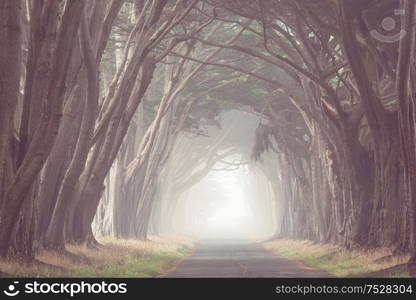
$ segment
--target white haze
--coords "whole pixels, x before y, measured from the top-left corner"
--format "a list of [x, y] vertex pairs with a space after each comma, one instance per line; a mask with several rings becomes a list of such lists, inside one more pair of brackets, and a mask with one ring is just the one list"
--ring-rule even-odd
[[[265, 196], [271, 194], [266, 191], [259, 192], [259, 188], [269, 187], [268, 180], [263, 174], [253, 173], [255, 163], [250, 160], [251, 151], [254, 141], [254, 133], [259, 121], [257, 117], [246, 113], [233, 111], [226, 114], [222, 121], [223, 128], [232, 128], [231, 137], [239, 143], [244, 145], [243, 152], [230, 155], [222, 160], [228, 162], [247, 162], [229, 171], [220, 170], [227, 166], [219, 161], [206, 176], [192, 187], [183, 195], [181, 203], [174, 212], [178, 224], [176, 229], [177, 233], [200, 240], [256, 240], [272, 236], [276, 221], [276, 215], [271, 215], [274, 210], [266, 207], [272, 207], [274, 198]], [[198, 143], [197, 137], [194, 143]], [[254, 176], [259, 180], [253, 180]], [[259, 182], [264, 184], [258, 186]]]

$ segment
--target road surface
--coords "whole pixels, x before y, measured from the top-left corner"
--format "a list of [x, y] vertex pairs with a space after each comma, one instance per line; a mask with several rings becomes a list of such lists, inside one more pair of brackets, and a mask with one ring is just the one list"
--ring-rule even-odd
[[187, 278], [198, 277], [196, 278], [229, 277], [264, 277], [268, 278], [281, 277], [331, 277], [328, 273], [308, 267], [299, 262], [290, 260], [273, 255], [258, 244], [253, 243], [233, 242], [210, 242], [197, 245], [194, 254], [184, 259], [178, 264], [176, 268], [167, 273], [165, 277]]

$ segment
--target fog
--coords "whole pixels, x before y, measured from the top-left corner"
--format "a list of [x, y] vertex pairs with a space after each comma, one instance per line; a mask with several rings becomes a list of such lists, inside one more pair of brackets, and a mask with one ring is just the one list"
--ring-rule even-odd
[[200, 182], [190, 189], [189, 193], [187, 194], [186, 207], [189, 214], [189, 226], [185, 227], [184, 230], [189, 229], [189, 234], [205, 238], [249, 238], [255, 233], [256, 229], [253, 211], [249, 208], [255, 204], [248, 180], [247, 167], [243, 166], [234, 171], [212, 171]]
[[[259, 162], [253, 162], [250, 156], [254, 141], [255, 131], [260, 121], [257, 116], [248, 112], [230, 111], [221, 115], [219, 128], [213, 126], [205, 128], [206, 135], [195, 137], [182, 137], [188, 140], [189, 145], [187, 151], [196, 153], [201, 145], [218, 143], [215, 158], [210, 157], [205, 160], [203, 164], [195, 164], [185, 172], [192, 173], [207, 166], [207, 161], [213, 160], [211, 167], [196, 181], [180, 194], [178, 202], [174, 209], [170, 211], [172, 222], [164, 228], [165, 232], [198, 240], [257, 240], [267, 238], [275, 232], [276, 221], [275, 206], [270, 184], [267, 178], [258, 167]], [[167, 202], [172, 200], [172, 190], [177, 190], [178, 186], [174, 186], [170, 189], [166, 189], [161, 201]], [[173, 170], [180, 166], [172, 165]]]

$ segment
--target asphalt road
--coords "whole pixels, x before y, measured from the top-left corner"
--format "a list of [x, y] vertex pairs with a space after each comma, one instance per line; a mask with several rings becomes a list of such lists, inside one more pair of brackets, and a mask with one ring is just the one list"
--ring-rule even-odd
[[255, 243], [233, 242], [227, 242], [210, 242], [197, 245], [194, 254], [182, 260], [175, 269], [167, 273], [165, 277], [188, 278], [206, 278], [245, 277], [264, 277], [268, 278], [275, 277], [331, 277], [328, 273], [308, 267], [299, 262], [275, 256], [266, 250], [260, 245]]

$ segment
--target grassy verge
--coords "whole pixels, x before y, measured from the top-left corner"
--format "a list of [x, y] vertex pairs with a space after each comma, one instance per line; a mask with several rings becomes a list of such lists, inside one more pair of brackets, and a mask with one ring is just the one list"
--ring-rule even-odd
[[[362, 250], [346, 251], [337, 246], [329, 244], [316, 244], [309, 241], [275, 240], [263, 243], [266, 249], [280, 256], [300, 261], [309, 266], [324, 270], [333, 275], [343, 277], [352, 276], [387, 277], [407, 277], [410, 275], [401, 268], [397, 270], [393, 267], [406, 263], [410, 257], [406, 255], [398, 256], [391, 256], [391, 249], [385, 248], [381, 248], [369, 250]], [[379, 272], [382, 270], [390, 269], [391, 267], [391, 272]]]
[[84, 246], [67, 246], [68, 253], [64, 254], [59, 254], [48, 252], [41, 253], [36, 257], [37, 262], [29, 264], [13, 261], [0, 261], [0, 272], [3, 276], [30, 277], [153, 277], [163, 274], [171, 268], [182, 258], [189, 254], [192, 248], [190, 243], [182, 241], [143, 241], [111, 239], [106, 238], [99, 241], [102, 246], [96, 249], [88, 248]]

